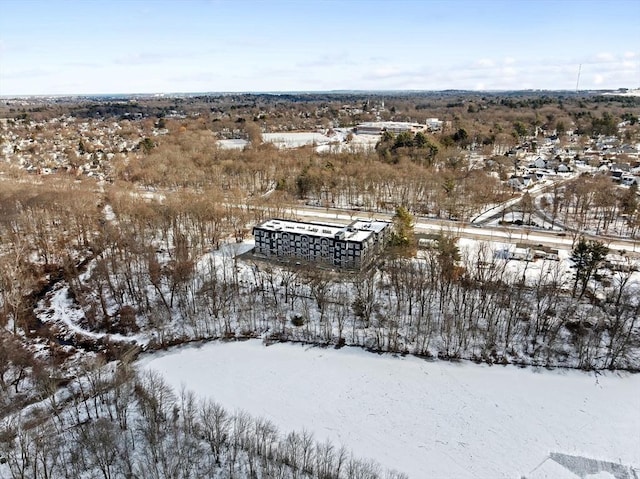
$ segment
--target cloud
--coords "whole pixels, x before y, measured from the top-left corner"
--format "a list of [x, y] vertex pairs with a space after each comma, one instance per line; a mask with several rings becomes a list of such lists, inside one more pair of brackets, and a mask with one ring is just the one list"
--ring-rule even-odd
[[343, 53], [331, 54], [326, 54], [316, 58], [306, 61], [300, 62], [295, 66], [302, 68], [312, 68], [319, 67], [324, 68], [354, 63], [349, 59], [349, 57], [344, 51]]
[[214, 81], [216, 77], [215, 73], [208, 71], [199, 71], [171, 77], [168, 78], [169, 81], [174, 82], [209, 82]]
[[595, 57], [595, 59], [599, 62], [612, 62], [616, 61], [616, 59], [614, 55], [610, 53], [598, 53]]
[[397, 66], [386, 65], [375, 68], [369, 75], [373, 78], [382, 79], [389, 78], [393, 78], [410, 76], [409, 72]]
[[0, 38], [0, 55], [7, 55], [6, 59], [11, 56], [18, 57], [29, 55], [35, 51], [42, 51], [43, 49], [41, 45], [30, 44], [26, 42], [20, 42], [12, 41], [12, 39], [8, 39]]
[[[345, 68], [341, 73], [340, 82], [349, 84], [348, 88], [361, 89], [410, 89], [427, 90], [456, 89], [499, 90], [543, 89], [556, 90], [574, 90], [579, 66], [582, 65], [581, 89], [606, 89], [624, 87], [634, 87], [637, 83], [637, 61], [624, 58], [625, 54], [619, 52], [594, 53], [579, 58], [528, 57], [524, 59], [509, 57], [497, 59], [483, 58], [448, 65], [416, 64], [409, 61], [375, 62], [365, 68], [361, 67]], [[322, 81], [319, 77], [315, 82]]]
[[371, 63], [382, 63], [390, 61], [390, 58], [385, 56], [371, 56], [366, 59]]
[[102, 66], [102, 65], [96, 62], [74, 61], [71, 62], [68, 62], [64, 63], [65, 68], [66, 67], [75, 67], [90, 68], [94, 68]]
[[50, 74], [51, 72], [47, 70], [40, 68], [33, 68], [35, 69], [30, 69], [10, 71], [1, 75], [6, 79], [26, 79], [45, 76]]
[[140, 53], [136, 53], [116, 59], [114, 63], [122, 65], [147, 65], [163, 63], [166, 61], [174, 59], [188, 57], [192, 55], [189, 53], [165, 52], [142, 52]]
[[[489, 67], [489, 62], [484, 62], [485, 68], [480, 68], [477, 61], [440, 68], [428, 75], [423, 75], [422, 78], [395, 76], [398, 84], [402, 79], [406, 85], [422, 89], [467, 89], [486, 90], [557, 89], [574, 89], [578, 68], [578, 64], [557, 61], [551, 62], [542, 59], [514, 62], [495, 62], [494, 67]], [[584, 80], [580, 83], [582, 88], [610, 88], [623, 86], [633, 83], [632, 72], [621, 74], [621, 69], [628, 71], [628, 65], [624, 65], [620, 62], [606, 62], [592, 65], [583, 65]], [[391, 71], [385, 76], [389, 79]]]
[[480, 69], [487, 68], [491, 68], [495, 66], [495, 61], [491, 59], [485, 58], [476, 61], [473, 65], [474, 68], [478, 68]]

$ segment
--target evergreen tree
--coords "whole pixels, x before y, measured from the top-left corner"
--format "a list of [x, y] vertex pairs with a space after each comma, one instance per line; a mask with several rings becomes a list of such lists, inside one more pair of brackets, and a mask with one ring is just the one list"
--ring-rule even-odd
[[402, 255], [411, 256], [415, 249], [414, 219], [412, 214], [403, 206], [398, 206], [393, 219], [394, 225], [394, 231], [391, 238], [391, 246], [395, 247]]
[[574, 285], [572, 294], [575, 297], [578, 286], [580, 284], [580, 293], [578, 299], [582, 298], [586, 290], [589, 281], [593, 276], [597, 269], [604, 260], [608, 252], [608, 248], [601, 242], [597, 241], [588, 241], [583, 238], [581, 238], [576, 246], [572, 251], [570, 258], [573, 262], [576, 269]]

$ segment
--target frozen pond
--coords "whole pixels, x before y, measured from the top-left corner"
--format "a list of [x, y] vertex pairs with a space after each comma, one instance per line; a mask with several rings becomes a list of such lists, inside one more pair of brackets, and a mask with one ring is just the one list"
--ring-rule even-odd
[[354, 348], [326, 349], [289, 344], [277, 344], [266, 348], [258, 339], [246, 342], [216, 343], [178, 348], [142, 358], [140, 367], [155, 369], [177, 390], [182, 384], [202, 397], [211, 397], [230, 411], [241, 409], [274, 422], [282, 432], [307, 429], [319, 439], [328, 438], [337, 445], [344, 444], [359, 457], [375, 459], [384, 466], [397, 469], [416, 479], [428, 477], [484, 478], [514, 478], [530, 474], [553, 452], [582, 456], [636, 466], [640, 464], [640, 375], [609, 373], [595, 375], [572, 370], [539, 370], [468, 363], [430, 362], [412, 357], [399, 358], [388, 355], [376, 355]]

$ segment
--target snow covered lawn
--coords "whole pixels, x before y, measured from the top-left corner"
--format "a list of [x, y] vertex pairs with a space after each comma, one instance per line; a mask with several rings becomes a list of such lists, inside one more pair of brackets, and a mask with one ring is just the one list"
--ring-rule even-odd
[[432, 477], [479, 478], [515, 478], [530, 474], [553, 451], [638, 466], [640, 462], [640, 376], [621, 373], [590, 374], [571, 370], [539, 370], [468, 363], [431, 362], [411, 357], [400, 358], [389, 355], [375, 355], [356, 348], [326, 349], [289, 344], [277, 344], [266, 348], [258, 339], [246, 342], [216, 343], [178, 348], [166, 353], [145, 356], [139, 367], [158, 370], [176, 390], [182, 385], [201, 396], [211, 397], [230, 411], [238, 409], [272, 420], [283, 432], [306, 429], [313, 432], [318, 439], [328, 438], [337, 445], [345, 444], [359, 457], [375, 459], [383, 465], [406, 473], [413, 479]]

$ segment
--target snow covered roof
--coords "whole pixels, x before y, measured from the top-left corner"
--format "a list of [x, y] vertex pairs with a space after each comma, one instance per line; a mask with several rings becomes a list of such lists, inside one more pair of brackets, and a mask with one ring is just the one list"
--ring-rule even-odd
[[358, 230], [367, 231], [372, 231], [378, 233], [388, 227], [390, 223], [386, 221], [373, 220], [367, 221], [369, 220], [356, 220], [349, 226]]
[[385, 130], [391, 132], [399, 132], [417, 130], [422, 130], [435, 125], [434, 123], [424, 124], [405, 122], [383, 121], [377, 122], [364, 122], [357, 125], [356, 130], [358, 132], [363, 132], [372, 131], [381, 132]]
[[556, 462], [549, 458], [547, 458], [541, 465], [524, 478], [529, 479], [579, 479], [580, 477]]
[[256, 226], [256, 227], [264, 230], [288, 232], [318, 237], [334, 238], [339, 235], [341, 239], [348, 241], [363, 242], [375, 233], [377, 234], [390, 225], [390, 222], [375, 220], [357, 220], [346, 226], [327, 223], [321, 223], [301, 222], [278, 219], [270, 219]]
[[551, 452], [545, 461], [524, 477], [527, 479], [576, 479], [580, 478], [589, 479], [632, 479], [637, 477], [637, 469], [621, 464], [584, 457]]

